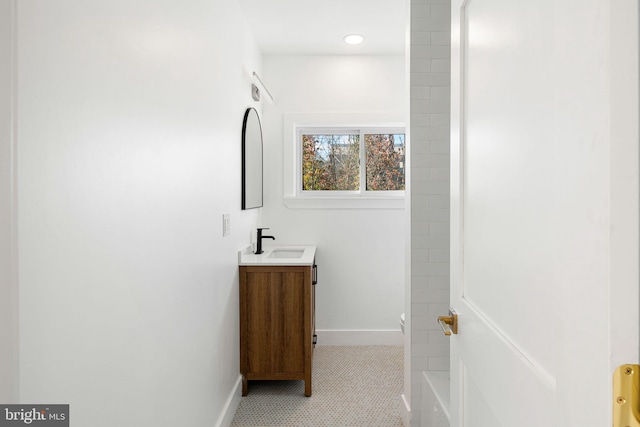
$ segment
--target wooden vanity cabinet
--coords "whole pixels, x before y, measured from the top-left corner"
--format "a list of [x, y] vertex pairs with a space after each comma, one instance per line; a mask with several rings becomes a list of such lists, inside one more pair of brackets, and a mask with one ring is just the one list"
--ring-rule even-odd
[[242, 376], [242, 396], [248, 395], [248, 380], [305, 380], [305, 396], [312, 396], [312, 361], [315, 342], [315, 285], [316, 266], [315, 265], [291, 266], [240, 266], [240, 369]]

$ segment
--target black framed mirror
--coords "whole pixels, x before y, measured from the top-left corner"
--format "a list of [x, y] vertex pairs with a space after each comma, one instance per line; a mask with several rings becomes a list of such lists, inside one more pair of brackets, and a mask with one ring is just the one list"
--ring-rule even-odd
[[263, 145], [261, 125], [257, 111], [250, 107], [245, 111], [242, 129], [242, 210], [258, 208], [263, 206]]

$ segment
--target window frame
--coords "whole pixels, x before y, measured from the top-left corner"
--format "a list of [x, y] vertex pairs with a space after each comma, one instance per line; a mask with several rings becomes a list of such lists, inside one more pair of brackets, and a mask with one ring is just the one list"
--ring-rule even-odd
[[[367, 190], [367, 179], [366, 142], [365, 135], [392, 134], [402, 134], [405, 138], [405, 164], [406, 162], [406, 131], [404, 127], [382, 127], [376, 124], [354, 126], [326, 126], [318, 127], [296, 126], [296, 152], [297, 164], [296, 177], [297, 183], [296, 190], [297, 196], [302, 197], [385, 197], [404, 196], [406, 190]], [[304, 134], [309, 135], [359, 135], [359, 190], [303, 190], [303, 176], [302, 169], [303, 158], [302, 137]], [[405, 168], [405, 189], [406, 187], [406, 166]]]
[[[409, 140], [408, 130], [401, 114], [331, 113], [284, 113], [284, 153], [283, 172], [284, 192], [283, 203], [291, 209], [405, 209], [405, 196], [408, 182]], [[363, 133], [361, 137], [360, 164], [361, 191], [302, 190], [302, 154], [301, 131], [330, 134], [336, 130], [343, 134], [346, 130], [364, 130], [368, 134], [396, 134], [401, 133], [405, 135], [405, 190], [366, 190], [366, 170], [361, 166], [366, 164]], [[365, 180], [364, 187], [361, 181]]]

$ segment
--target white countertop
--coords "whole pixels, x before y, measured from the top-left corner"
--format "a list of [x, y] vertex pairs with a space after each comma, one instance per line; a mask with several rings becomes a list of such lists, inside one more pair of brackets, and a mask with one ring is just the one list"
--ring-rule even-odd
[[[241, 266], [268, 266], [272, 265], [281, 266], [285, 265], [298, 266], [313, 266], [315, 257], [316, 246], [310, 245], [267, 245], [263, 246], [263, 253], [259, 255], [253, 253], [253, 245], [249, 245], [238, 251], [238, 264]], [[302, 252], [301, 257], [289, 257], [285, 256], [275, 257], [278, 253], [285, 254], [288, 252]]]

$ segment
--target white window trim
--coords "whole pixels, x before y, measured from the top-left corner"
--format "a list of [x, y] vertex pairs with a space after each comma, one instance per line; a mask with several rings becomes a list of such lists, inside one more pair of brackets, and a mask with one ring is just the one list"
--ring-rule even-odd
[[[384, 128], [386, 133], [389, 129], [407, 129], [401, 114], [333, 113], [286, 113], [284, 117], [284, 145], [283, 160], [284, 204], [290, 209], [405, 209], [405, 191], [365, 191], [361, 192], [307, 191], [302, 191], [300, 178], [301, 174], [301, 147], [298, 147], [298, 137], [300, 129], [323, 128], [365, 128], [372, 130]], [[405, 130], [405, 143], [408, 144], [408, 136]]]

